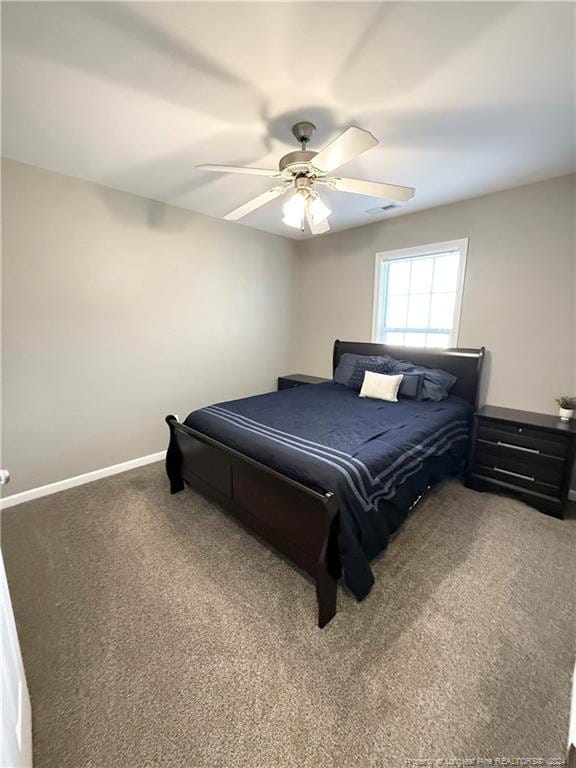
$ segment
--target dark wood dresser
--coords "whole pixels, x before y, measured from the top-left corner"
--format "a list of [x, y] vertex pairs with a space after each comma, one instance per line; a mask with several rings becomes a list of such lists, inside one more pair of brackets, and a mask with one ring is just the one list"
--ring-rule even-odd
[[564, 422], [553, 416], [492, 406], [485, 406], [475, 413], [466, 477], [466, 485], [471, 488], [512, 494], [542, 511], [563, 518], [567, 504], [576, 446], [576, 421]]
[[313, 376], [302, 374], [291, 374], [289, 375], [278, 377], [278, 390], [280, 390], [310, 384], [316, 384], [330, 381], [330, 379]]

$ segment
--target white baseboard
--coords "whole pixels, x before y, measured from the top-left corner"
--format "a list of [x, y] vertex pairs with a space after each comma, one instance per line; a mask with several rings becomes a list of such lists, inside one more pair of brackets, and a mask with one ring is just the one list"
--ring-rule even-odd
[[569, 499], [572, 501], [576, 501], [576, 489], [571, 489], [569, 492]]
[[70, 478], [8, 496], [0, 500], [0, 508], [4, 509], [35, 499], [62, 491], [71, 488], [155, 462], [163, 460], [166, 455], [166, 450], [134, 459], [118, 464], [106, 467]]

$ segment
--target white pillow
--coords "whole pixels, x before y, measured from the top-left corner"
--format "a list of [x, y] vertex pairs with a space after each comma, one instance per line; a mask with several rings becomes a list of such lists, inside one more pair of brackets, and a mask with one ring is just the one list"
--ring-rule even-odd
[[392, 402], [398, 402], [397, 394], [404, 374], [394, 375], [389, 375], [366, 371], [364, 377], [362, 387], [358, 396], [379, 399]]

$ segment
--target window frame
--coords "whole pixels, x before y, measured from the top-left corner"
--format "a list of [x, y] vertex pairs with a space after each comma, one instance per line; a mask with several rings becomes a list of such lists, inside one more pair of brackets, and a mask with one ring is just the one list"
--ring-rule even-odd
[[[444, 252], [458, 251], [460, 255], [452, 329], [448, 348], [458, 346], [459, 333], [467, 260], [467, 254], [469, 237], [459, 239], [428, 244], [406, 248], [375, 253], [372, 322], [372, 342], [386, 344], [378, 339], [379, 321], [379, 310], [381, 306], [381, 283], [380, 276], [381, 266], [384, 262], [437, 255]], [[409, 349], [409, 345], [402, 345]]]

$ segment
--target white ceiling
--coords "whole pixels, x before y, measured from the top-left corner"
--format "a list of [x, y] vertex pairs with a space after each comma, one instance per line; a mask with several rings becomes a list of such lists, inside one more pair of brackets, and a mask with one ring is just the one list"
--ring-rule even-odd
[[[575, 170], [574, 4], [545, 2], [439, 3], [425, 2], [211, 3], [3, 2], [3, 154], [14, 159], [218, 217], [273, 185], [267, 178], [206, 173], [194, 169], [200, 163], [247, 164], [275, 168], [282, 153], [297, 148], [289, 132], [296, 119], [311, 119], [318, 127], [311, 149], [318, 149], [351, 123], [370, 130], [381, 144], [342, 168], [343, 175], [417, 187], [416, 197], [400, 211], [406, 213], [565, 173]], [[332, 229], [342, 229], [376, 221], [365, 212], [380, 201], [341, 193], [322, 192], [333, 211]], [[241, 220], [246, 225], [292, 237], [302, 236], [281, 222], [280, 199]]]

